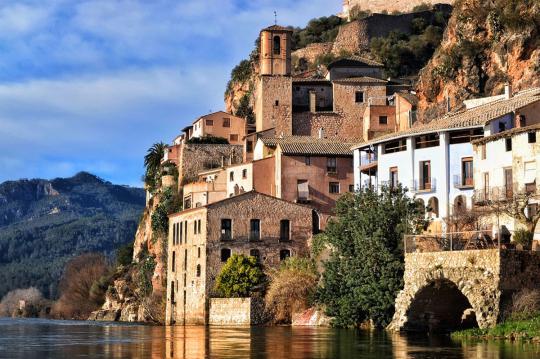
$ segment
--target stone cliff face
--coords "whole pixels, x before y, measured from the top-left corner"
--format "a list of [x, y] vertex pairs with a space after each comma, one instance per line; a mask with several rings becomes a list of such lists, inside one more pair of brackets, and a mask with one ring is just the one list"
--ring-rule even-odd
[[346, 16], [349, 10], [356, 6], [363, 10], [363, 11], [380, 12], [386, 11], [390, 13], [395, 11], [404, 12], [411, 11], [416, 6], [426, 4], [430, 5], [441, 4], [452, 4], [455, 0], [396, 0], [392, 1], [382, 0], [344, 0], [344, 16]]
[[458, 108], [465, 99], [500, 94], [506, 81], [513, 85], [514, 90], [540, 85], [540, 39], [539, 35], [540, 21], [540, 2], [524, 0], [461, 0], [456, 2], [454, 10], [441, 45], [426, 67], [421, 72], [417, 90], [420, 101], [419, 108], [421, 117], [428, 119], [437, 116], [446, 96], [449, 96], [452, 108]]

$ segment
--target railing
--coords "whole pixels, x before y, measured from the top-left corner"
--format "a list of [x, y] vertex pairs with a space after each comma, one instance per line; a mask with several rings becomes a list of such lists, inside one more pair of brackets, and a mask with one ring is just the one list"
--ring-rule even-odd
[[453, 178], [454, 187], [458, 189], [462, 189], [473, 188], [474, 186], [474, 181], [472, 177], [465, 177], [461, 175], [454, 175]]
[[436, 191], [436, 178], [430, 178], [426, 180], [415, 180], [413, 181], [410, 189], [412, 193], [423, 192], [427, 192], [427, 193]]
[[265, 236], [261, 235], [260, 237], [252, 237], [249, 235], [237, 235], [224, 238], [223, 234], [220, 239], [226, 242], [256, 242], [279, 243], [289, 243], [293, 241], [293, 237], [292, 236], [288, 239], [283, 238], [279, 235], [275, 236]]
[[499, 248], [498, 240], [492, 238], [490, 229], [482, 231], [453, 232], [441, 234], [404, 235], [404, 249], [405, 253], [414, 253], [452, 251], [491, 249]]
[[360, 165], [361, 167], [371, 165], [369, 164], [375, 163], [378, 161], [378, 157], [377, 153], [363, 153], [361, 156], [360, 161]]
[[536, 194], [536, 186], [520, 186], [515, 183], [510, 185], [506, 186], [483, 188], [475, 190], [473, 197], [474, 203], [479, 205], [486, 204], [490, 202], [508, 201], [513, 199], [516, 195], [521, 194]]

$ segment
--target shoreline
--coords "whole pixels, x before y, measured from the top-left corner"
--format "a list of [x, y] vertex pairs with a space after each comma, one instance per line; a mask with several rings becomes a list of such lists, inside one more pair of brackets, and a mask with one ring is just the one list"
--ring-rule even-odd
[[451, 338], [455, 340], [466, 340], [470, 339], [479, 340], [491, 340], [514, 341], [530, 342], [535, 343], [540, 343], [540, 315], [528, 319], [510, 320], [503, 322], [492, 328], [483, 329], [477, 328], [453, 332], [451, 334]]

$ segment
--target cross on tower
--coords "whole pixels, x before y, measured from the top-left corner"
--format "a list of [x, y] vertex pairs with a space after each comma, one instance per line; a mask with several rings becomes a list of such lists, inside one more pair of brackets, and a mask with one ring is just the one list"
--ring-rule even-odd
[[277, 24], [277, 13], [278, 12], [274, 11], [275, 23], [276, 26]]

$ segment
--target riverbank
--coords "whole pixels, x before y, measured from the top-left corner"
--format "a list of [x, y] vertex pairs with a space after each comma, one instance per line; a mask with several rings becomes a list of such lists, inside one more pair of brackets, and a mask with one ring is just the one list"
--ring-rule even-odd
[[530, 319], [524, 320], [509, 320], [502, 323], [493, 328], [485, 329], [476, 328], [455, 332], [451, 335], [453, 339], [484, 339], [515, 340], [540, 342], [540, 314]]

